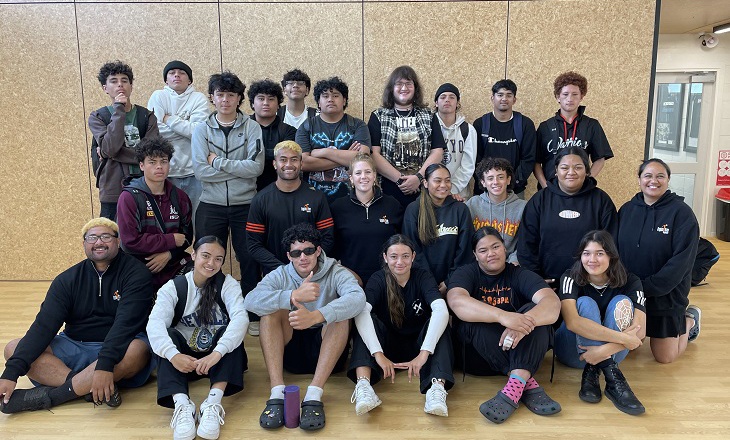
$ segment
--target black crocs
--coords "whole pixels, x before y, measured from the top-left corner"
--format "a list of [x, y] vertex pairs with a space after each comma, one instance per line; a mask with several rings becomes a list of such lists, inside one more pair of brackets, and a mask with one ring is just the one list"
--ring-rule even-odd
[[550, 415], [555, 414], [561, 411], [561, 405], [546, 394], [545, 390], [541, 387], [537, 387], [529, 390], [524, 390], [520, 400], [529, 410], [538, 415]]
[[518, 404], [513, 401], [503, 393], [500, 390], [495, 397], [481, 404], [479, 409], [483, 416], [493, 423], [500, 424], [507, 420], [517, 408]]
[[325, 415], [322, 401], [310, 400], [302, 402], [301, 409], [300, 429], [311, 431], [322, 429], [325, 424]]
[[261, 427], [267, 429], [273, 429], [278, 428], [284, 425], [284, 399], [271, 399], [266, 402], [266, 406], [260, 416], [259, 422]]

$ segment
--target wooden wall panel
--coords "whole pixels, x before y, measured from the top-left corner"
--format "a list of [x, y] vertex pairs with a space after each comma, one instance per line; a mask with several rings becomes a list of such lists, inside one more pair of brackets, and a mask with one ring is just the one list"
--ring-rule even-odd
[[2, 4], [0, 10], [0, 113], [4, 124], [0, 134], [0, 273], [0, 279], [46, 279], [80, 260], [83, 254], [80, 230], [91, 214], [82, 105], [73, 4], [24, 5]]

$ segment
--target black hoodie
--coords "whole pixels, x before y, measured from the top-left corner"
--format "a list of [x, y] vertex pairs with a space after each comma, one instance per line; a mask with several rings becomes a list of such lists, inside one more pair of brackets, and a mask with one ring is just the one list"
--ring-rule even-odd
[[648, 314], [664, 316], [684, 313], [687, 306], [691, 282], [691, 274], [699, 238], [699, 225], [691, 208], [684, 202], [682, 197], [670, 191], [666, 191], [664, 195], [652, 205], [647, 205], [641, 192], [622, 206], [619, 212], [619, 229], [617, 243], [622, 261], [628, 270], [640, 277], [647, 299], [646, 306]]
[[403, 220], [403, 209], [400, 203], [391, 196], [382, 194], [381, 189], [374, 187], [374, 198], [369, 207], [364, 206], [357, 198], [353, 189], [348, 197], [342, 197], [337, 199], [332, 203], [331, 208], [335, 231], [335, 245], [333, 256], [341, 261], [342, 265], [357, 273], [365, 285], [372, 274], [380, 269], [383, 259], [381, 254], [383, 245], [391, 236], [400, 232]]
[[575, 146], [584, 149], [593, 163], [602, 158], [608, 159], [612, 158], [613, 154], [606, 136], [598, 120], [585, 115], [585, 106], [580, 106], [576, 117], [570, 124], [563, 118], [558, 110], [554, 116], [540, 124], [537, 131], [536, 154], [536, 163], [541, 164], [547, 181], [552, 180], [555, 176], [556, 165], [554, 161], [555, 156], [560, 149]]
[[431, 271], [437, 283], [446, 282], [451, 273], [457, 268], [473, 261], [474, 257], [471, 247], [471, 240], [474, 230], [468, 207], [462, 202], [458, 202], [449, 195], [441, 207], [434, 206], [436, 221], [439, 232], [435, 242], [427, 246], [423, 245], [418, 236], [418, 226], [419, 200], [410, 203], [406, 209], [404, 217], [403, 234], [410, 238], [414, 243], [416, 248], [416, 266]]
[[570, 195], [562, 191], [556, 181], [549, 181], [548, 186], [537, 193], [527, 203], [518, 232], [517, 255], [520, 265], [548, 279], [557, 279], [574, 263], [580, 241], [587, 232], [597, 229], [604, 229], [615, 236], [618, 227], [616, 208], [609, 196], [602, 190], [597, 188], [595, 179], [589, 176], [576, 194]]

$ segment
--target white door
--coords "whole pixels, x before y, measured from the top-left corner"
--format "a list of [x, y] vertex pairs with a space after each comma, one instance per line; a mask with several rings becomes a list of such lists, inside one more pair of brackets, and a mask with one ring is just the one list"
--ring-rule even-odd
[[709, 182], [706, 170], [710, 151], [712, 114], [715, 77], [714, 73], [683, 72], [679, 73], [657, 73], [654, 93], [654, 110], [650, 143], [649, 158], [658, 158], [664, 160], [671, 169], [670, 189], [685, 198], [685, 202], [692, 207], [699, 219], [705, 198], [713, 196], [708, 192], [715, 182]]

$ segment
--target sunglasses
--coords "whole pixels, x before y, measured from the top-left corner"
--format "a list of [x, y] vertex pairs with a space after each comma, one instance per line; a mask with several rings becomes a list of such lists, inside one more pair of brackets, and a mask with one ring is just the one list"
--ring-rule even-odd
[[299, 258], [304, 252], [304, 255], [309, 256], [313, 255], [316, 251], [316, 247], [308, 247], [302, 250], [293, 250], [289, 251], [289, 254], [291, 258]]

